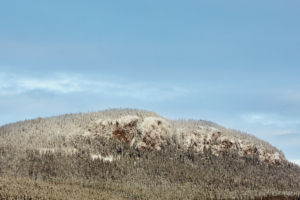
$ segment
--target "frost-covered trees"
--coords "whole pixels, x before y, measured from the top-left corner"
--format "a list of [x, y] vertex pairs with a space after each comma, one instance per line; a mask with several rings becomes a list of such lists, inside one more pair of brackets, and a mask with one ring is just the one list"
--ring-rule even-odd
[[[279, 157], [284, 154], [271, 145], [251, 135], [222, 127], [214, 123], [202, 120], [174, 120], [166, 119], [156, 113], [135, 109], [110, 109], [103, 111], [63, 115], [47, 118], [39, 118], [11, 124], [0, 127], [0, 173], [8, 175], [17, 175], [34, 179], [45, 180], [55, 179], [64, 182], [71, 182], [94, 183], [99, 182], [115, 184], [117, 191], [121, 184], [129, 190], [119, 189], [128, 196], [136, 194], [146, 198], [180, 197], [190, 199], [199, 197], [228, 199], [271, 195], [276, 196], [283, 194], [287, 196], [300, 195], [300, 169], [297, 165], [287, 162], [276, 163], [266, 162], [266, 159], [273, 160], [272, 155]], [[146, 188], [143, 193], [138, 187]]]

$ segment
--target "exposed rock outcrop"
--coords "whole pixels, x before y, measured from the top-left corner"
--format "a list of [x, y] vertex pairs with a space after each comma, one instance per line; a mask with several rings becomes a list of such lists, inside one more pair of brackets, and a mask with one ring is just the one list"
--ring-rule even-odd
[[153, 149], [159, 150], [161, 145], [162, 144], [166, 142], [166, 137], [170, 137], [170, 133], [171, 127], [164, 119], [155, 117], [147, 117], [146, 119], [145, 117], [141, 125], [142, 142], [138, 145], [142, 147], [140, 148], [146, 149], [155, 150]]
[[117, 139], [122, 140], [127, 143], [131, 142], [137, 134], [137, 124], [139, 117], [135, 116], [130, 116], [130, 115], [121, 118], [115, 121], [113, 121], [113, 136], [119, 138]]
[[109, 138], [117, 138], [137, 148], [152, 150], [160, 150], [162, 145], [164, 144], [173, 136], [179, 140], [185, 149], [192, 149], [200, 153], [204, 152], [206, 150], [211, 150], [212, 153], [217, 156], [228, 150], [236, 151], [240, 157], [253, 156], [258, 153], [260, 161], [272, 164], [280, 164], [286, 160], [282, 152], [275, 152], [265, 148], [245, 139], [244, 140], [233, 137], [223, 132], [217, 128], [208, 126], [199, 126], [187, 129], [179, 128], [172, 132], [172, 127], [165, 119], [157, 117], [141, 117], [132, 115], [128, 115], [117, 119], [99, 119], [95, 121], [90, 125], [88, 130], [81, 136], [88, 137], [102, 136]]
[[156, 117], [150, 117], [142, 118], [135, 116], [128, 115], [124, 117], [114, 120], [109, 119], [105, 120], [100, 119], [92, 123], [89, 128], [82, 136], [86, 137], [93, 136], [102, 136], [110, 138], [117, 138], [120, 140], [130, 144], [132, 146], [134, 145], [139, 148], [153, 150], [159, 150], [161, 145], [166, 142], [166, 138], [170, 136], [171, 127], [164, 119]]

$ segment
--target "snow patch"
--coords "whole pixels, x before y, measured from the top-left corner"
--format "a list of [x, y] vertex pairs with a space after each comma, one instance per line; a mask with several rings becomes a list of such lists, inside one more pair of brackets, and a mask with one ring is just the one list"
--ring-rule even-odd
[[112, 162], [114, 159], [113, 155], [112, 157], [111, 155], [106, 157], [99, 154], [100, 155], [91, 155], [91, 157], [93, 161], [99, 159], [99, 160], [103, 160], [105, 162]]

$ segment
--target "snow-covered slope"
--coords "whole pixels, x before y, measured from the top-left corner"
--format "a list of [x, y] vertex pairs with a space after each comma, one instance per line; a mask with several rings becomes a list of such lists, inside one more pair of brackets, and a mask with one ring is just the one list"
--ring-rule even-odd
[[182, 127], [176, 127], [175, 123], [170, 122], [160, 117], [141, 117], [134, 115], [128, 115], [115, 119], [98, 119], [90, 123], [88, 129], [81, 135], [84, 137], [99, 137], [116, 138], [130, 144], [132, 147], [151, 150], [160, 150], [162, 145], [173, 139], [179, 142], [185, 150], [192, 149], [199, 153], [202, 153], [206, 150], [211, 150], [214, 155], [218, 156], [227, 151], [236, 152], [241, 157], [253, 156], [258, 153], [260, 161], [273, 164], [280, 164], [287, 161], [283, 153], [269, 146], [264, 145], [259, 140], [255, 141], [251, 137], [242, 139], [242, 137], [236, 137], [226, 131], [211, 126], [205, 125]]
[[[76, 145], [82, 140], [89, 139], [91, 140], [96, 137], [101, 137], [109, 139], [116, 139], [120, 140], [134, 148], [159, 151], [163, 145], [167, 144], [177, 145], [182, 151], [193, 150], [199, 153], [206, 151], [211, 151], [214, 155], [219, 156], [225, 153], [232, 153], [242, 157], [257, 156], [261, 162], [273, 164], [281, 164], [287, 162], [283, 153], [268, 143], [257, 138], [252, 135], [231, 129], [227, 129], [212, 122], [201, 120], [173, 120], [167, 119], [153, 112], [135, 109], [111, 109], [103, 111], [73, 114], [69, 114], [47, 118], [39, 118], [10, 124], [0, 127], [0, 146], [14, 145], [22, 155], [28, 149], [36, 149], [42, 154], [59, 151], [68, 154], [73, 154], [77, 152]], [[89, 150], [91, 157], [102, 154], [95, 149]], [[101, 155], [103, 158], [110, 155]]]

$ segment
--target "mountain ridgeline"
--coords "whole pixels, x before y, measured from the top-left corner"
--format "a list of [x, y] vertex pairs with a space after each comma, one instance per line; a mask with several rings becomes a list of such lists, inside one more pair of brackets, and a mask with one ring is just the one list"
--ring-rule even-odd
[[[167, 119], [153, 112], [135, 109], [109, 109], [96, 112], [69, 114], [46, 118], [39, 118], [5, 125], [0, 127], [0, 199], [15, 198], [47, 199], [51, 198], [56, 199], [73, 199], [72, 194], [83, 195], [81, 199], [107, 199], [107, 193], [111, 194], [110, 199], [281, 199], [300, 199], [300, 167], [287, 161], [283, 153], [268, 143], [259, 139], [252, 135], [225, 128], [209, 121], [199, 120], [173, 120]], [[47, 192], [38, 194], [34, 192], [39, 185], [49, 184], [60, 185], [56, 192]], [[15, 186], [12, 188], [22, 188], [13, 193], [4, 180], [22, 179], [28, 187]], [[75, 188], [80, 188], [78, 194], [71, 189], [67, 190], [71, 184]], [[10, 182], [18, 185], [20, 181]]]

